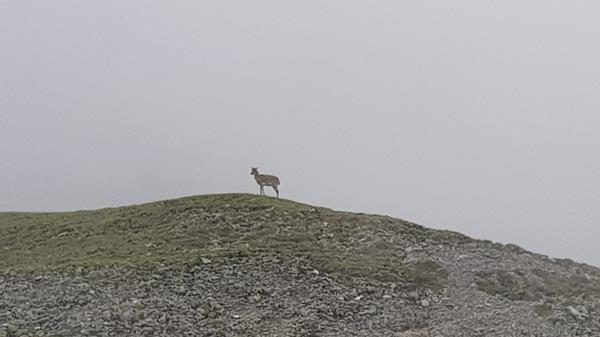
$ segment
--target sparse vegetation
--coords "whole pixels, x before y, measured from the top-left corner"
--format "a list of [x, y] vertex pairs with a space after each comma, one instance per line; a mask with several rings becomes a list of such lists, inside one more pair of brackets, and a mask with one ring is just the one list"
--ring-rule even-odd
[[600, 295], [600, 281], [595, 278], [589, 278], [582, 275], [562, 275], [550, 272], [540, 269], [532, 269], [527, 273], [515, 270], [514, 271], [496, 270], [476, 273], [476, 284], [480, 290], [492, 295], [500, 295], [513, 300], [528, 300], [532, 301], [547, 297], [566, 296], [579, 296], [584, 294], [591, 295]]
[[552, 306], [548, 304], [537, 304], [533, 306], [533, 308], [534, 312], [541, 317], [545, 318], [551, 315], [553, 311], [552, 308]]
[[[374, 232], [391, 232], [395, 235], [414, 235], [422, 232], [435, 236], [435, 231], [400, 220], [382, 216], [353, 214], [315, 207], [290, 201], [244, 194], [226, 194], [191, 197], [125, 207], [63, 213], [0, 213], [0, 270], [30, 271], [49, 270], [69, 270], [75, 268], [92, 268], [110, 265], [133, 265], [140, 266], [202, 263], [203, 259], [214, 261], [234, 256], [243, 256], [260, 259], [277, 259], [283, 262], [299, 262], [339, 277], [365, 277], [388, 281], [403, 281], [407, 284], [415, 283], [434, 286], [442, 285], [448, 273], [432, 260], [421, 263], [405, 263], [403, 250], [371, 237]], [[445, 240], [454, 238], [455, 234], [445, 232], [437, 236]]]
[[0, 213], [0, 294], [0, 321], [8, 321], [10, 325], [0, 325], [0, 335], [14, 336], [39, 335], [42, 329], [46, 336], [73, 330], [72, 335], [95, 335], [96, 331], [111, 331], [110, 335], [159, 335], [183, 332], [199, 335], [283, 335], [291, 330], [294, 335], [346, 335], [348, 331], [374, 335], [395, 335], [399, 332], [426, 331], [427, 335], [461, 335], [472, 332], [474, 327], [487, 336], [530, 335], [550, 336], [597, 335], [600, 291], [600, 271], [594, 267], [535, 254], [514, 245], [472, 239], [459, 233], [431, 229], [387, 216], [342, 212], [270, 197], [244, 194], [224, 194], [192, 197], [117, 208], [63, 213]]

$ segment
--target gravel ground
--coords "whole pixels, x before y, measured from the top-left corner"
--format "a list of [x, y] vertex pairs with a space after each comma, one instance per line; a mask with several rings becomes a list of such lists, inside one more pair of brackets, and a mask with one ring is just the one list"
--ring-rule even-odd
[[[436, 246], [423, 243], [409, 250], [408, 259], [435, 259], [449, 270], [448, 286], [440, 291], [424, 288], [401, 289], [395, 284], [362, 279], [345, 279], [333, 278], [309, 267], [283, 265], [274, 261], [231, 259], [217, 263], [210, 261], [198, 266], [160, 269], [111, 268], [75, 273], [48, 273], [28, 275], [10, 273], [0, 274], [0, 337], [23, 336], [406, 336], [430, 336], [437, 337], [460, 336], [600, 336], [600, 326], [595, 313], [599, 307], [597, 297], [589, 296], [544, 298], [536, 300], [513, 300], [501, 295], [491, 295], [478, 289], [474, 281], [474, 274], [481, 269], [513, 268], [517, 265], [524, 270], [534, 267], [566, 272], [569, 268], [539, 256], [526, 253], [518, 254], [480, 244]], [[549, 314], [538, 315], [533, 306], [549, 301], [553, 303]]]

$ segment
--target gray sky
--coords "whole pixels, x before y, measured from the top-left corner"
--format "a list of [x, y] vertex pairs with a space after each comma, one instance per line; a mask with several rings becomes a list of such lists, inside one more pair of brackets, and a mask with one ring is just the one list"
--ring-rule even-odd
[[281, 177], [283, 197], [338, 209], [390, 214], [436, 228], [445, 228], [500, 242], [513, 242], [535, 251], [600, 265], [600, 134], [600, 22], [598, 1], [244, 1], [0, 0], [0, 210], [69, 210], [121, 205], [189, 195], [222, 192], [259, 192], [249, 173], [251, 164]]

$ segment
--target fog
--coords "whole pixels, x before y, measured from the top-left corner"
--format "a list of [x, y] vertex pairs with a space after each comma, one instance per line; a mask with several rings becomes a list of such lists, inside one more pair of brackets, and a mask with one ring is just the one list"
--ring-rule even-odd
[[250, 165], [281, 178], [281, 197], [342, 210], [389, 214], [431, 227], [455, 230], [479, 238], [515, 243], [536, 252], [600, 265], [600, 146], [600, 46], [598, 42], [600, 2], [586, 1], [149, 1], [3, 0], [0, 5], [0, 211], [77, 210], [123, 205], [197, 194], [240, 192], [258, 193], [258, 187], [250, 175]]

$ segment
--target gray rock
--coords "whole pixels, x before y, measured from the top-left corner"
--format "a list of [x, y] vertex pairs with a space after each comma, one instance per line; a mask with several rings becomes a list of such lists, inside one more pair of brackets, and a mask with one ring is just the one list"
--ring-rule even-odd
[[586, 308], [584, 307], [580, 307], [579, 310], [571, 306], [568, 306], [567, 309], [570, 314], [575, 318], [578, 320], [584, 320], [588, 318], [589, 316], [589, 314]]

